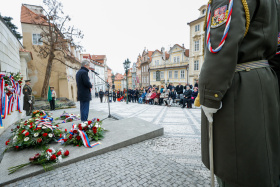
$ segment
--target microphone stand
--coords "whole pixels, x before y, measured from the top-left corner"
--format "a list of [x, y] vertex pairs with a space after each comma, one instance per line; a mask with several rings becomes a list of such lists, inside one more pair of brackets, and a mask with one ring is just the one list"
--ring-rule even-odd
[[100, 77], [98, 73], [92, 70], [91, 70], [94, 74], [106, 84], [108, 89], [108, 100], [107, 98], [108, 102], [108, 105], [109, 113], [108, 117], [105, 118], [100, 121], [103, 121], [109, 118], [112, 118], [117, 120], [117, 118], [111, 115], [110, 110], [110, 101], [109, 96], [110, 84], [105, 81], [105, 80]]

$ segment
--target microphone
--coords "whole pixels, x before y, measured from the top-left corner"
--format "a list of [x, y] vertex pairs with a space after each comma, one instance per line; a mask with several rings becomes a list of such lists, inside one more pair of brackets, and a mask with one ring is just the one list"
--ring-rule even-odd
[[93, 70], [90, 70], [97, 75], [100, 75], [98, 73]]

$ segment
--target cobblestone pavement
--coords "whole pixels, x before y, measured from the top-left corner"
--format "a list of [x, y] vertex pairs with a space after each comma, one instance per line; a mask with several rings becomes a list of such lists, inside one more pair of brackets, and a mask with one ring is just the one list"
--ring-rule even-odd
[[[159, 125], [164, 127], [164, 136], [159, 137], [136, 144], [81, 161], [67, 166], [61, 167], [49, 172], [25, 179], [9, 185], [10, 186], [100, 186], [108, 186], [135, 187], [133, 186], [162, 187], [179, 186], [183, 187], [202, 186], [210, 186], [209, 171], [203, 166], [200, 156], [200, 109], [184, 109], [177, 107], [171, 107], [139, 104], [133, 103], [126, 104], [117, 102], [111, 104], [111, 112], [124, 118], [133, 117], [138, 117], [154, 124]], [[94, 99], [91, 103], [90, 108], [101, 111], [108, 111], [108, 105], [105, 103], [99, 103], [99, 99]]]

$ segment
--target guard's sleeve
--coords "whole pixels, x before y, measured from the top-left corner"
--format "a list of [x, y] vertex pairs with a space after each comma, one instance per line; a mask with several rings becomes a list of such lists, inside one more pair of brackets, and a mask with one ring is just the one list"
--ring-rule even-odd
[[89, 79], [88, 73], [82, 73], [81, 77], [84, 85], [89, 88], [92, 88], [92, 85]]
[[[273, 58], [269, 60], [269, 63], [272, 68], [276, 71], [279, 72], [280, 70], [280, 54], [276, 54]], [[276, 4], [278, 8], [277, 7], [278, 23], [278, 42], [277, 53], [279, 53], [280, 51], [280, 5], [279, 1], [276, 1]]]
[[28, 96], [29, 94], [28, 93], [28, 89], [25, 85], [23, 88], [23, 91], [22, 91], [24, 95], [24, 96]]
[[[207, 29], [206, 29], [204, 42], [205, 46], [205, 60], [200, 73], [199, 82], [200, 101], [201, 105], [208, 107], [217, 109], [220, 107], [221, 101], [227, 91], [231, 85], [235, 71], [238, 59], [238, 51], [244, 36], [246, 27], [246, 22], [245, 13], [242, 1], [236, 0], [233, 4], [231, 20], [230, 27], [227, 38], [223, 47], [218, 53], [210, 53], [206, 43], [207, 35]], [[226, 24], [225, 22], [224, 24], [215, 28], [211, 28], [211, 40], [212, 48], [216, 49], [221, 41], [225, 28]], [[229, 4], [229, 0], [213, 0], [211, 10], [211, 20], [216, 10], [227, 5], [228, 10]], [[216, 15], [218, 12], [216, 11]]]

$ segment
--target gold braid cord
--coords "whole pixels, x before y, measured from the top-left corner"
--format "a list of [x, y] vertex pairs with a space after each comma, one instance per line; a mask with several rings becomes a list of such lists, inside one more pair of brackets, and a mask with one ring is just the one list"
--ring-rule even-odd
[[246, 30], [244, 36], [244, 38], [247, 34], [249, 29], [250, 23], [250, 14], [248, 5], [246, 0], [242, 0], [242, 3], [244, 8], [246, 19]]

